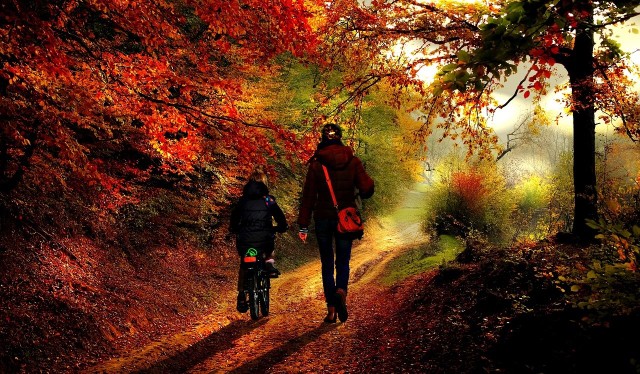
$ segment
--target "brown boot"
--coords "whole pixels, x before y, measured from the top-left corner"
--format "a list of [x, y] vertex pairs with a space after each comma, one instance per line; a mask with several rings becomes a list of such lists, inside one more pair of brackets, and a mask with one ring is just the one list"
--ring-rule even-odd
[[346, 298], [347, 294], [345, 290], [338, 288], [335, 295], [336, 305], [335, 309], [339, 318], [341, 322], [345, 322], [347, 320], [348, 316], [347, 308], [346, 303]]
[[327, 309], [327, 316], [324, 318], [324, 322], [327, 323], [336, 323], [336, 314], [335, 307], [331, 306], [328, 306]]

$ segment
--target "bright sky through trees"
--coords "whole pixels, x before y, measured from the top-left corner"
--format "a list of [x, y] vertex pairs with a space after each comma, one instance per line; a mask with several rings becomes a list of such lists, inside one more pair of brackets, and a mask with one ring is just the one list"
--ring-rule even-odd
[[[552, 119], [558, 123], [560, 131], [570, 133], [572, 124], [571, 115], [567, 108], [567, 104], [564, 99], [570, 92], [567, 87], [568, 77], [562, 66], [557, 65], [554, 77], [554, 86], [556, 90], [551, 90], [541, 99], [541, 104]], [[630, 59], [633, 65], [640, 68], [640, 38], [638, 34], [640, 17], [636, 17], [622, 24], [615, 26], [613, 37], [621, 46], [622, 50], [630, 54]], [[531, 99], [525, 99], [519, 94], [507, 108], [497, 110], [489, 123], [501, 137], [513, 129], [513, 124], [522, 113], [533, 110]], [[523, 64], [518, 74], [511, 75], [505, 84], [505, 88], [493, 94], [499, 103], [504, 103], [511, 96], [527, 70], [528, 64]], [[439, 67], [434, 65], [425, 65], [417, 73], [417, 77], [429, 84], [433, 82]], [[472, 4], [487, 4], [491, 2], [478, 0], [463, 0], [457, 1], [438, 0], [434, 1], [417, 1], [423, 4], [463, 3]], [[409, 43], [397, 48], [389, 57], [396, 58], [398, 53], [403, 52], [411, 54], [411, 47], [417, 49], [421, 46], [417, 43], [413, 46]], [[609, 125], [607, 129], [601, 126], [596, 129], [601, 132], [612, 130]], [[423, 55], [415, 54], [414, 58], [423, 58]], [[640, 78], [635, 76], [635, 80], [640, 83]], [[600, 38], [596, 35], [598, 44]]]

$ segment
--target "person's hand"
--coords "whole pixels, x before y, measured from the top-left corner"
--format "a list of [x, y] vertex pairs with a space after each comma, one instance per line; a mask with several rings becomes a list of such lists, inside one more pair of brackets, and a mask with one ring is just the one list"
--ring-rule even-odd
[[299, 238], [304, 242], [302, 243], [306, 243], [308, 235], [309, 230], [305, 227], [303, 227], [299, 229], [299, 234], [298, 232]]

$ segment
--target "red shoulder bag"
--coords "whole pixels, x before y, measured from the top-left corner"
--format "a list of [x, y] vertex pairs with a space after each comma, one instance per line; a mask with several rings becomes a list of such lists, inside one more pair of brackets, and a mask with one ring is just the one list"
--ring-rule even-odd
[[334, 192], [328, 171], [326, 166], [322, 165], [326, 180], [331, 196], [334, 205], [338, 215], [337, 232], [344, 234], [352, 234], [357, 238], [361, 238], [363, 234], [363, 221], [358, 210], [354, 207], [348, 207], [340, 209]]

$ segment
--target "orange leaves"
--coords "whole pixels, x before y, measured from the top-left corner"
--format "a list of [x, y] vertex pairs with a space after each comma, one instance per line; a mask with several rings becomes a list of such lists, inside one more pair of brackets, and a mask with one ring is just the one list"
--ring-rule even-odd
[[232, 118], [238, 118], [239, 115], [237, 110], [235, 106], [233, 105], [226, 105], [221, 108], [225, 114]]
[[[20, 160], [33, 145], [39, 148], [32, 169], [49, 170], [60, 180], [83, 181], [87, 183], [68, 183], [68, 188], [82, 188], [95, 197], [113, 194], [114, 206], [125, 199], [130, 187], [148, 180], [152, 174], [186, 175], [200, 168], [224, 170], [231, 178], [238, 169], [237, 164], [262, 162], [283, 152], [272, 143], [280, 142], [285, 152], [298, 153], [297, 138], [271, 121], [265, 105], [248, 108], [243, 104], [260, 98], [251, 91], [256, 80], [277, 74], [269, 58], [287, 51], [300, 56], [313, 53], [316, 37], [312, 35], [304, 1], [268, 1], [188, 0], [184, 2], [161, 1], [89, 0], [80, 4], [70, 1], [59, 7], [55, 3], [31, 7], [17, 7], [16, 2], [10, 2], [3, 9], [3, 17], [11, 22], [0, 23], [0, 88], [0, 115], [9, 119], [17, 137], [11, 144], [12, 165], [5, 170], [18, 170]], [[51, 185], [49, 175], [33, 179], [45, 190]]]
[[284, 51], [290, 51], [295, 55], [300, 56], [310, 51], [315, 39], [307, 20], [308, 15], [303, 1], [279, 1], [269, 0], [266, 5], [263, 1], [251, 0], [242, 2], [234, 1], [211, 1], [204, 4], [195, 4], [195, 13], [203, 20], [208, 23], [217, 48], [225, 53], [235, 49], [241, 52], [242, 57], [262, 60]]
[[466, 172], [457, 172], [452, 174], [452, 181], [453, 191], [458, 194], [469, 207], [472, 208], [478, 203], [479, 203], [486, 194], [487, 191], [484, 185], [484, 179], [482, 175], [473, 171]]

